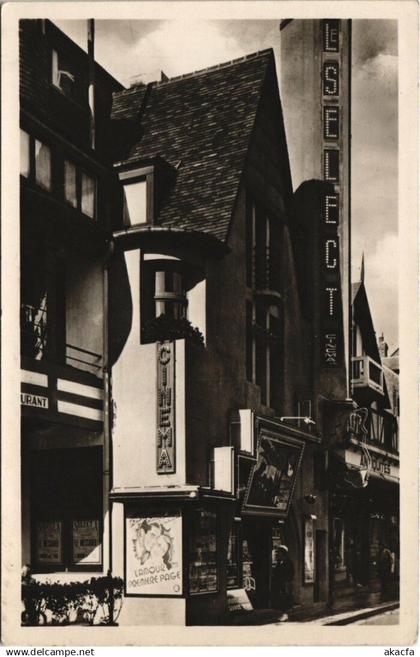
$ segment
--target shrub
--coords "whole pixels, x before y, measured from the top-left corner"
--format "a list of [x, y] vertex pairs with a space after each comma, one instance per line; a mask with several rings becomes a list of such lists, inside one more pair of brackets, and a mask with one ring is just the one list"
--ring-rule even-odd
[[204, 345], [204, 339], [202, 334], [198, 328], [193, 326], [189, 320], [185, 318], [175, 319], [167, 315], [162, 314], [157, 318], [150, 320], [145, 324], [142, 337], [144, 342], [162, 342], [166, 340], [186, 339], [202, 346]]
[[113, 577], [109, 570], [107, 576], [93, 578], [86, 582], [72, 582], [68, 583], [50, 582], [42, 583], [35, 581], [28, 570], [22, 578], [22, 600], [24, 608], [22, 615], [22, 624], [27, 625], [53, 624], [53, 625], [84, 621], [93, 625], [98, 616], [97, 612], [100, 607], [103, 613], [98, 622], [103, 625], [114, 625], [121, 611], [123, 594], [123, 580], [118, 577]]

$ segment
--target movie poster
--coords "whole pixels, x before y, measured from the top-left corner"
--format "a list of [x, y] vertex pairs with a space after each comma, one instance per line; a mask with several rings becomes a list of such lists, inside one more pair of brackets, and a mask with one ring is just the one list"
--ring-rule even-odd
[[126, 518], [126, 588], [127, 594], [142, 595], [173, 595], [177, 596], [182, 594], [182, 518], [180, 514], [175, 515], [172, 511], [170, 515], [162, 515], [150, 517], [140, 516]]

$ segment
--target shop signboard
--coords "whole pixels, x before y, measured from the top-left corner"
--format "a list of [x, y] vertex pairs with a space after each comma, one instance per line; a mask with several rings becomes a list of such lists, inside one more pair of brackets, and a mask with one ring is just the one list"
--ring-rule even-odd
[[303, 442], [287, 437], [280, 436], [266, 429], [262, 429], [258, 440], [256, 462], [251, 471], [243, 506], [243, 515], [260, 515], [286, 517], [289, 509], [298, 471], [302, 457], [304, 446]]
[[[398, 483], [399, 481], [399, 465], [396, 459], [391, 458], [386, 454], [381, 454], [370, 449], [365, 448], [365, 450], [356, 450], [345, 449], [344, 458], [346, 464], [354, 468], [363, 469], [368, 469], [369, 476], [376, 477], [381, 479]], [[370, 458], [368, 460], [366, 450]]]
[[38, 521], [36, 528], [37, 558], [38, 564], [56, 564], [58, 565], [62, 563], [62, 523], [59, 521]]
[[182, 517], [180, 512], [171, 512], [167, 514], [162, 512], [153, 516], [139, 515], [126, 518], [125, 570], [126, 590], [127, 595], [163, 595], [178, 596], [182, 595], [183, 582], [182, 567]]
[[101, 561], [101, 555], [100, 532], [99, 520], [74, 520], [72, 524], [73, 556], [73, 563], [79, 565], [100, 565]]

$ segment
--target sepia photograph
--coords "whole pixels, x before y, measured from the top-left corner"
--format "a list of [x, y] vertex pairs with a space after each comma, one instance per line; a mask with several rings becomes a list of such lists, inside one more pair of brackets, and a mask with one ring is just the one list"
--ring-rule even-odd
[[[417, 123], [412, 124], [413, 152], [402, 151], [402, 119], [416, 103], [415, 89], [401, 79], [408, 60], [398, 5], [405, 5], [417, 21], [414, 3], [389, 3], [390, 11], [374, 11], [371, 3], [356, 3], [367, 11], [343, 11], [340, 3], [305, 3], [306, 11], [285, 2], [271, 3], [267, 15], [254, 3], [146, 3], [120, 4], [83, 4], [61, 3], [12, 3], [14, 35], [12, 58], [3, 57], [3, 72], [15, 67], [15, 125], [13, 194], [3, 178], [3, 196], [14, 197], [2, 222], [2, 269], [3, 329], [2, 363], [3, 527], [15, 527], [2, 533], [3, 627], [21, 644], [98, 644], [164, 645], [170, 639], [142, 634], [156, 626], [184, 637], [172, 643], [213, 643], [243, 643], [256, 643], [301, 645], [303, 636], [324, 637], [321, 642], [374, 643], [374, 636], [403, 637], [407, 645], [416, 640], [417, 608], [417, 401], [402, 393], [400, 433], [400, 375], [419, 389], [410, 367], [418, 360], [416, 337], [418, 298], [409, 299], [401, 277], [412, 272], [411, 291], [417, 290], [417, 201], [409, 220], [401, 171], [415, 171]], [[404, 458], [412, 497], [402, 497]], [[401, 327], [401, 315], [411, 316], [411, 328]], [[5, 342], [10, 328], [15, 342]]]

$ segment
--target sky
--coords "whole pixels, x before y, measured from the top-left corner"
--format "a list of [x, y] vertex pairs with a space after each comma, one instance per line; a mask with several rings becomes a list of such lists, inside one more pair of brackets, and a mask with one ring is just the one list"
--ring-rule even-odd
[[[377, 336], [383, 332], [391, 350], [398, 345], [398, 130], [397, 104], [398, 62], [397, 22], [389, 20], [353, 20], [352, 122], [352, 280], [359, 281], [362, 252], [365, 256], [365, 283]], [[161, 71], [171, 77], [237, 58], [256, 51], [272, 47], [275, 52], [277, 71], [280, 78], [280, 43], [279, 20], [190, 20], [186, 18], [174, 20], [95, 20], [95, 58], [126, 87], [139, 81], [145, 82], [160, 79]], [[87, 40], [85, 21], [55, 21], [59, 27], [85, 49]]]

